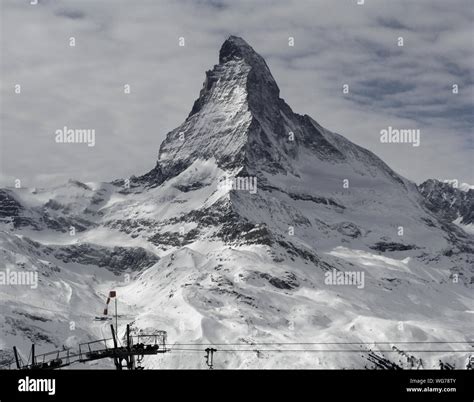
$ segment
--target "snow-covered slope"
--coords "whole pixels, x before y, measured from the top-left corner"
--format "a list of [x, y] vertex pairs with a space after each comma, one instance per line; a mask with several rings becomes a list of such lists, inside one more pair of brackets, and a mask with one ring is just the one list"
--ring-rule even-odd
[[[40, 316], [40, 310], [61, 312], [53, 316], [63, 324], [72, 319], [79, 324], [73, 335], [85, 341], [103, 331], [103, 324], [93, 322], [91, 317], [100, 313], [102, 296], [113, 287], [118, 293], [121, 312], [120, 324], [132, 323], [135, 328], [154, 328], [168, 331], [170, 343], [237, 343], [251, 352], [221, 352], [216, 359], [216, 367], [290, 367], [361, 368], [395, 364], [402, 367], [437, 367], [439, 359], [463, 368], [469, 353], [431, 352], [407, 352], [393, 341], [466, 341], [472, 332], [473, 237], [432, 209], [415, 184], [397, 174], [374, 154], [325, 129], [308, 116], [297, 115], [279, 96], [279, 90], [264, 60], [241, 38], [231, 37], [222, 45], [217, 66], [207, 72], [203, 88], [184, 124], [169, 133], [161, 146], [155, 167], [148, 174], [108, 183], [81, 183], [73, 181], [53, 189], [1, 189], [2, 261], [10, 266], [38, 270], [46, 278], [37, 289], [0, 289], [6, 319], [0, 330], [1, 349], [31, 341], [30, 325], [38, 335], [55, 326], [46, 321], [40, 328], [30, 316], [17, 316], [23, 312]], [[269, 352], [256, 344], [273, 342], [365, 342], [359, 353]], [[147, 367], [203, 367], [202, 353], [191, 356], [175, 351], [160, 357], [146, 359]], [[41, 345], [57, 346], [72, 334], [55, 331], [56, 339], [46, 334]], [[338, 274], [362, 278], [358, 283], [330, 283]], [[48, 276], [51, 263], [60, 270]], [[459, 345], [447, 344], [442, 349], [451, 351]], [[383, 348], [372, 342], [389, 342]], [[55, 295], [52, 289], [63, 286]]]

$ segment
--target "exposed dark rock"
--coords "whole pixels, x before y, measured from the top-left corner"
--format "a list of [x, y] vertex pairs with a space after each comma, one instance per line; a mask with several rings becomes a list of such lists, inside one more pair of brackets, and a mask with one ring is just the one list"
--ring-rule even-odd
[[119, 247], [108, 248], [90, 244], [81, 244], [62, 247], [58, 247], [52, 250], [54, 257], [66, 263], [72, 262], [87, 265], [94, 265], [105, 268], [113, 272], [117, 275], [125, 271], [137, 271], [149, 267], [158, 261], [158, 257], [142, 248], [136, 247], [131, 248]]
[[439, 216], [451, 222], [460, 217], [461, 219], [460, 223], [465, 225], [474, 223], [474, 190], [470, 189], [467, 192], [454, 187], [452, 184], [443, 182], [433, 179], [429, 179], [423, 183], [418, 187], [421, 193], [426, 199], [426, 207]]
[[188, 192], [192, 191], [197, 190], [206, 186], [210, 184], [206, 183], [197, 181], [187, 185], [180, 185], [176, 184], [174, 187], [178, 189], [183, 192]]
[[346, 236], [353, 238], [357, 238], [361, 236], [361, 230], [354, 224], [350, 222], [342, 222], [332, 226], [332, 228], [336, 230], [340, 233]]
[[406, 245], [401, 243], [389, 242], [379, 242], [375, 243], [376, 244], [370, 247], [370, 248], [374, 250], [383, 252], [390, 251], [390, 252], [395, 251], [404, 251], [417, 249], [419, 248], [414, 245]]
[[337, 202], [330, 198], [323, 197], [319, 197], [307, 194], [302, 194], [288, 193], [288, 194], [292, 199], [296, 200], [311, 201], [318, 204], [322, 204], [330, 206], [334, 206], [343, 209], [345, 209], [345, 207]]
[[11, 218], [18, 217], [23, 208], [19, 201], [17, 201], [11, 193], [7, 190], [0, 189], [0, 219]]
[[178, 247], [186, 245], [192, 243], [198, 237], [200, 233], [198, 229], [193, 229], [182, 235], [176, 232], [168, 232], [158, 233], [147, 239], [150, 241], [150, 242], [158, 246], [173, 246]]
[[260, 276], [265, 279], [273, 286], [280, 289], [290, 290], [299, 287], [300, 285], [296, 277], [293, 273], [286, 272], [284, 276], [280, 278], [271, 275], [267, 273], [261, 273]]

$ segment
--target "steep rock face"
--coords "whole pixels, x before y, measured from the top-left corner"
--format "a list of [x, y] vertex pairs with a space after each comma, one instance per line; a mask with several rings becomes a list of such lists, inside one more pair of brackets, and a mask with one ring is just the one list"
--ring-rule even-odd
[[426, 205], [429, 209], [443, 218], [451, 222], [460, 219], [460, 224], [467, 225], [474, 223], [474, 189], [462, 190], [453, 186], [452, 184], [438, 181], [438, 180], [431, 179], [426, 181], [419, 186], [419, 190], [427, 200]]
[[[248, 107], [247, 99], [248, 95], [247, 88], [249, 74], [252, 69], [245, 58], [228, 58], [221, 50], [221, 57], [220, 64], [216, 65], [213, 70], [206, 73], [206, 78], [199, 97], [195, 102], [190, 114], [183, 124], [169, 133], [160, 148], [157, 165], [151, 174], [147, 174], [143, 179], [151, 185], [159, 184], [163, 181], [180, 173], [194, 161], [199, 158], [206, 160], [215, 157], [219, 166], [232, 167], [241, 164], [244, 158], [243, 148], [247, 142], [248, 130], [252, 120]], [[150, 179], [158, 180], [158, 183], [150, 181]]]
[[206, 78], [199, 97], [195, 102], [187, 119], [182, 125], [169, 133], [160, 148], [157, 166], [141, 179], [152, 185], [159, 184], [163, 181], [180, 173], [198, 158], [206, 160], [215, 157], [219, 167], [236, 173], [242, 168], [250, 172], [261, 168], [271, 171], [292, 171], [291, 159], [296, 155], [296, 148], [288, 142], [289, 133], [293, 130], [298, 142], [310, 147], [322, 157], [335, 159], [343, 157], [324, 137], [314, 126], [308, 117], [294, 114], [291, 109], [279, 96], [279, 89], [263, 58], [259, 55], [241, 38], [231, 37], [223, 43], [220, 51], [219, 62], [211, 71], [206, 72]]

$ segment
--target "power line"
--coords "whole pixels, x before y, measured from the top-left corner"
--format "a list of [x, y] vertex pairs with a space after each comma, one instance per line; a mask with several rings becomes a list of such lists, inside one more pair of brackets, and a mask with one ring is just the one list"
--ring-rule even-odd
[[236, 343], [175, 343], [172, 345], [183, 346], [207, 346], [211, 345], [218, 346], [241, 346], [274, 345], [366, 345], [389, 344], [394, 344], [392, 345], [401, 344], [474, 344], [474, 341], [397, 341], [391, 342], [386, 341], [382, 342], [262, 342], [248, 343], [244, 342]]
[[[466, 353], [473, 352], [470, 350], [400, 350], [393, 349], [383, 350], [375, 350], [349, 349], [217, 349], [216, 352], [251, 352], [255, 353], [266, 352], [275, 352], [279, 353], [284, 352], [293, 352], [312, 353], [317, 352], [321, 353], [332, 352], [363, 353], [371, 352], [384, 353], [392, 353], [396, 352], [411, 353]], [[176, 351], [181, 351], [204, 352], [206, 349], [195, 349], [171, 348], [167, 350], [171, 352]]]
[[[455, 349], [451, 350], [443, 349], [434, 349], [431, 347], [428, 349], [420, 349], [398, 350], [396, 346], [403, 345], [444, 345], [453, 344], [471, 346], [471, 348], [474, 341], [395, 341], [393, 342], [385, 341], [379, 342], [260, 342], [250, 343], [246, 342], [230, 343], [176, 343], [169, 347], [169, 351], [203, 352], [205, 347], [224, 347], [216, 349], [216, 352], [225, 352], [236, 353], [241, 352], [264, 353], [287, 353], [365, 353], [369, 352], [388, 353], [402, 352], [407, 353], [468, 353], [474, 351], [467, 349]], [[362, 349], [330, 349], [326, 348], [322, 349], [301, 348], [301, 346], [328, 346], [331, 345], [360, 345]], [[368, 345], [393, 345], [392, 349], [372, 350], [366, 347]], [[300, 346], [300, 348], [285, 348], [285, 346]], [[264, 348], [268, 346], [275, 346], [271, 349]]]

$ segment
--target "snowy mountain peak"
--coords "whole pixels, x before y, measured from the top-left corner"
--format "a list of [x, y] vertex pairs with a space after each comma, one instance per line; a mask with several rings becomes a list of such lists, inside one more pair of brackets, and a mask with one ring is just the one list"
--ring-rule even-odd
[[264, 62], [262, 57], [243, 39], [240, 37], [234, 36], [230, 36], [223, 44], [220, 50], [219, 55], [219, 64], [223, 64], [233, 59], [244, 59], [250, 64], [257, 62]]
[[[219, 101], [229, 104], [233, 103], [237, 110], [242, 102], [250, 105], [257, 106], [257, 108], [254, 112], [258, 110], [258, 105], [264, 95], [266, 102], [274, 104], [279, 103], [279, 89], [264, 59], [249, 45], [240, 37], [230, 36], [223, 44], [220, 50], [219, 57], [219, 64], [214, 66], [212, 70], [206, 72], [206, 78], [199, 97], [196, 101], [189, 116], [192, 116], [202, 110], [206, 103]], [[224, 97], [228, 92], [228, 88], [233, 88], [238, 89], [238, 96], [230, 97], [228, 96]]]
[[150, 186], [157, 186], [169, 179], [177, 176], [198, 160], [207, 160], [214, 158], [218, 167], [233, 175], [244, 172], [255, 176], [263, 172], [289, 174], [297, 177], [302, 173], [297, 170], [298, 160], [307, 157], [332, 163], [350, 165], [350, 171], [365, 171], [364, 176], [381, 174], [402, 185], [404, 180], [397, 175], [376, 156], [350, 142], [343, 137], [326, 130], [310, 117], [297, 114], [279, 96], [279, 89], [264, 59], [241, 38], [231, 36], [225, 41], [220, 50], [219, 63], [207, 72], [203, 87], [186, 120], [178, 127], [170, 132], [161, 146], [156, 167], [138, 180]]
[[[157, 166], [141, 179], [150, 184], [157, 185], [170, 178], [174, 177], [192, 164], [197, 159], [207, 160], [215, 157], [218, 166], [227, 170], [239, 170], [247, 165], [246, 161], [252, 137], [262, 137], [252, 144], [253, 147], [258, 144], [267, 148], [267, 154], [277, 154], [278, 150], [273, 150], [267, 146], [271, 141], [267, 136], [272, 132], [284, 135], [282, 107], [288, 115], [292, 114], [291, 110], [279, 97], [279, 89], [264, 59], [253, 50], [243, 39], [232, 36], [223, 43], [219, 57], [219, 63], [206, 73], [205, 81], [188, 117], [180, 126], [168, 133], [165, 141], [161, 144]], [[262, 130], [262, 124], [269, 126], [273, 122], [278, 125], [275, 130], [269, 129], [266, 135]]]
[[266, 89], [272, 96], [273, 100], [278, 100], [279, 89], [264, 59], [242, 38], [234, 36], [230, 36], [223, 44], [220, 50], [219, 57], [219, 65], [226, 65], [230, 62], [238, 62], [243, 61], [252, 68], [249, 72], [247, 87], [250, 93], [251, 90], [262, 90]]

